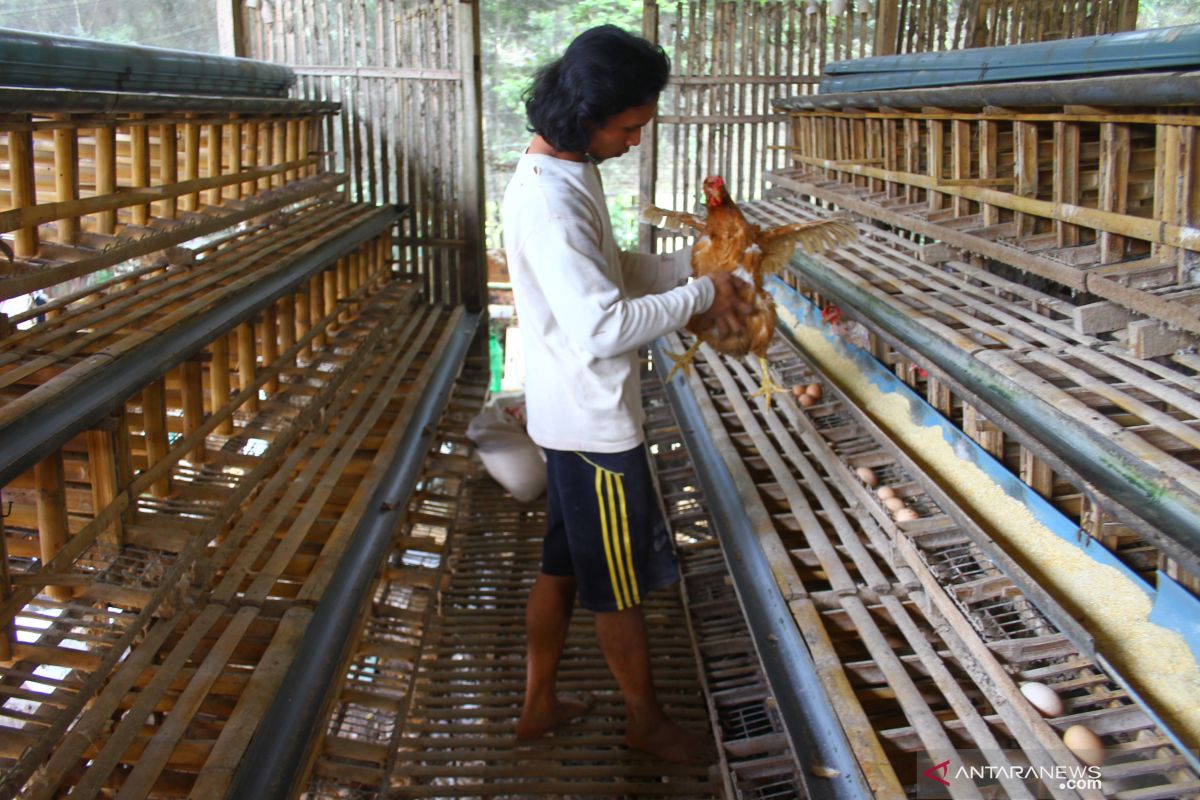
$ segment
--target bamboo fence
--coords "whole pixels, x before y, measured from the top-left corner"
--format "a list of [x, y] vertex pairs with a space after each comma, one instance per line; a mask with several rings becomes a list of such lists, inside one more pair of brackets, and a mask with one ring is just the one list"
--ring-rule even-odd
[[[784, 165], [789, 124], [772, 109], [775, 100], [814, 93], [826, 62], [879, 55], [1040, 41], [1133, 29], [1136, 21], [1136, 0], [1038, 2], [991, 0], [902, 0], [876, 3], [863, 0], [832, 0], [828, 2], [698, 2], [669, 4], [646, 0], [643, 9], [643, 35], [662, 45], [672, 58], [672, 78], [661, 100], [654, 128], [642, 141], [640, 203], [691, 212], [700, 200], [702, 179], [711, 174], [722, 174], [736, 201], [761, 198], [765, 174]], [[654, 249], [655, 233], [645, 224], [639, 233], [642, 250]]]
[[477, 308], [482, 298], [481, 203], [482, 160], [477, 56], [478, 6], [475, 2], [386, 0], [371, 3], [334, 0], [285, 0], [281, 2], [242, 2], [249, 53], [256, 58], [288, 64], [300, 78], [294, 92], [301, 98], [340, 102], [343, 114], [326, 122], [328, 168], [349, 175], [351, 198], [375, 204], [400, 203], [411, 207], [411, 218], [393, 256], [402, 271], [421, 277], [429, 301], [451, 305], [464, 301]]

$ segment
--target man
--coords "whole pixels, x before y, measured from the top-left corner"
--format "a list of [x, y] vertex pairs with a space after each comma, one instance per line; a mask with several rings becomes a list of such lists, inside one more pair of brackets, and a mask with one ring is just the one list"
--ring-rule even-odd
[[587, 711], [590, 701], [559, 698], [555, 680], [577, 591], [582, 607], [594, 613], [598, 640], [628, 708], [627, 745], [671, 761], [709, 763], [716, 758], [710, 738], [672, 722], [661, 709], [654, 691], [641, 600], [650, 592], [678, 581], [678, 572], [652, 484], [644, 442], [638, 349], [699, 315], [724, 330], [737, 329], [735, 279], [724, 272], [683, 285], [690, 274], [690, 249], [664, 256], [620, 252], [616, 246], [596, 163], [623, 155], [640, 142], [641, 130], [653, 117], [670, 68], [662, 49], [610, 25], [581, 33], [559, 59], [539, 71], [524, 98], [533, 137], [505, 194], [503, 212], [505, 245], [524, 345], [528, 431], [547, 454], [548, 523], [541, 571], [532, 588], [527, 608], [528, 657], [526, 695], [516, 735], [534, 739]]

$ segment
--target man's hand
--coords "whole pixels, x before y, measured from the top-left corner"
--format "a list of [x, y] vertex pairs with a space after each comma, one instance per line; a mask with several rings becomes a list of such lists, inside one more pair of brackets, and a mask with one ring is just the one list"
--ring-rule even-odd
[[706, 327], [716, 327], [720, 336], [727, 336], [740, 332], [743, 326], [740, 318], [751, 314], [753, 305], [744, 301], [739, 297], [739, 290], [748, 289], [750, 285], [728, 272], [718, 271], [705, 276], [712, 281], [715, 291], [714, 300], [709, 309], [697, 316], [696, 320]]

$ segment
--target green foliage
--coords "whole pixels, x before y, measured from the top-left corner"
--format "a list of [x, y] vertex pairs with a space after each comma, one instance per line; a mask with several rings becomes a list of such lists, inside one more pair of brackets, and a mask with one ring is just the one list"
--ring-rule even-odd
[[1138, 14], [1137, 25], [1138, 29], [1144, 30], [1188, 24], [1200, 23], [1200, 5], [1190, 0], [1140, 0], [1138, 7]]
[[[481, 31], [483, 46], [484, 134], [486, 169], [488, 247], [501, 247], [499, 208], [505, 188], [516, 163], [530, 140], [521, 97], [538, 68], [558, 57], [573, 38], [582, 31], [599, 24], [613, 24], [635, 33], [641, 30], [642, 0], [580, 0], [569, 4], [548, 0], [496, 0], [482, 4]], [[603, 167], [617, 239], [623, 248], [631, 248], [636, 238], [637, 160], [636, 151]]]
[[0, 26], [32, 31], [87, 38], [122, 44], [136, 44], [211, 53], [219, 51], [213, 0], [151, 0], [119, 3], [101, 0], [0, 0]]

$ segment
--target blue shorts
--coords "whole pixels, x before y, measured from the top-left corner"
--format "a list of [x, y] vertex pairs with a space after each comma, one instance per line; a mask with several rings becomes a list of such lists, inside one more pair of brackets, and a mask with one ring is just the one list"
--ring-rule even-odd
[[680, 576], [651, 475], [644, 445], [619, 453], [599, 453], [546, 450], [548, 481], [548, 517], [543, 549], [542, 573], [554, 576], [575, 576], [582, 608], [595, 612], [617, 611], [640, 604], [648, 592], [674, 584]]

